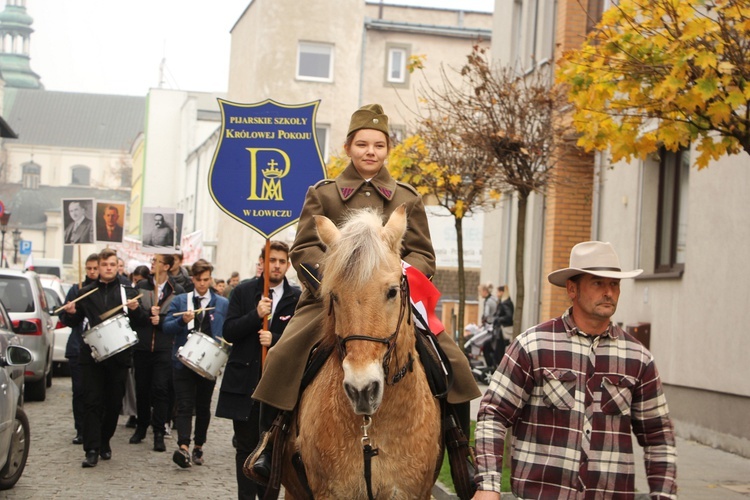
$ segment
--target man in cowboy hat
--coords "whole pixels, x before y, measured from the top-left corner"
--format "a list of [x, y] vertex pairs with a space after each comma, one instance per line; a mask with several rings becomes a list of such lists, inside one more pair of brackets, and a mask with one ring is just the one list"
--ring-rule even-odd
[[512, 491], [520, 498], [609, 498], [617, 496], [632, 498], [634, 493], [634, 464], [631, 429], [644, 449], [646, 471], [651, 497], [676, 498], [676, 455], [672, 424], [652, 354], [610, 319], [615, 312], [620, 292], [620, 279], [637, 277], [643, 270], [622, 271], [614, 248], [608, 243], [591, 241], [577, 244], [571, 251], [569, 267], [550, 273], [548, 279], [553, 285], [564, 287], [573, 304], [563, 315], [529, 329], [513, 341], [495, 374], [480, 406], [476, 431], [477, 482], [478, 490], [475, 499], [499, 498], [506, 427], [513, 427]]

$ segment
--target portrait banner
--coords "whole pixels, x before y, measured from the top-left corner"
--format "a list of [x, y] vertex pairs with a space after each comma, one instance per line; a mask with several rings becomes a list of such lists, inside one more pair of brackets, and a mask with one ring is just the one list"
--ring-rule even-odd
[[325, 178], [326, 172], [316, 135], [315, 119], [319, 101], [304, 104], [288, 105], [269, 100], [253, 104], [241, 104], [218, 99], [222, 115], [222, 129], [208, 177], [209, 190], [214, 201], [225, 213], [268, 239], [275, 234], [296, 222], [299, 218], [308, 187]]
[[124, 235], [124, 224], [126, 212], [126, 204], [120, 201], [116, 201], [96, 200], [96, 225], [96, 241], [108, 244], [115, 243], [122, 244]]
[[175, 231], [177, 216], [176, 210], [172, 208], [154, 207], [144, 207], [142, 210], [142, 251], [149, 253], [158, 254], [176, 253], [176, 231]]
[[80, 199], [62, 199], [62, 207], [63, 233], [64, 245], [86, 244], [90, 244], [94, 243], [94, 200], [90, 198], [84, 198]]

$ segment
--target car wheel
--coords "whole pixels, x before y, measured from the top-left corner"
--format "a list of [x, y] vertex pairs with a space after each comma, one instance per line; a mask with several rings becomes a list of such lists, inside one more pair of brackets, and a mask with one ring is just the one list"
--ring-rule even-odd
[[52, 386], [53, 378], [53, 370], [51, 365], [50, 364], [50, 369], [46, 377], [46, 387], [49, 388]]
[[0, 490], [6, 490], [13, 487], [20, 478], [25, 467], [29, 452], [30, 446], [30, 428], [28, 419], [23, 409], [17, 408], [10, 444], [7, 463], [0, 472]]
[[35, 382], [27, 382], [25, 389], [25, 399], [28, 401], [43, 401], [46, 399], [46, 395], [47, 381], [45, 377]]

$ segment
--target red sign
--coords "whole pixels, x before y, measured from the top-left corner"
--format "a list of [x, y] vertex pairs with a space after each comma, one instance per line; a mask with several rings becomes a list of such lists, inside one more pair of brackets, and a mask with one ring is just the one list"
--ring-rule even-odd
[[1, 218], [3, 214], [4, 216], [5, 211], [5, 207], [1, 200], [0, 202], [0, 216]]

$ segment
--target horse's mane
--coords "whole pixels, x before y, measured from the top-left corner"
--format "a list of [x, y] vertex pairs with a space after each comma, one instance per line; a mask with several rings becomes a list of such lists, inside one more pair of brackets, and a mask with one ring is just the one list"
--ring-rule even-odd
[[333, 289], [342, 286], [352, 289], [359, 289], [371, 280], [373, 275], [382, 269], [391, 254], [390, 250], [381, 235], [383, 225], [381, 213], [373, 209], [364, 209], [350, 212], [340, 228], [341, 237], [332, 247], [328, 249], [323, 260], [323, 277], [321, 291], [326, 294]]

